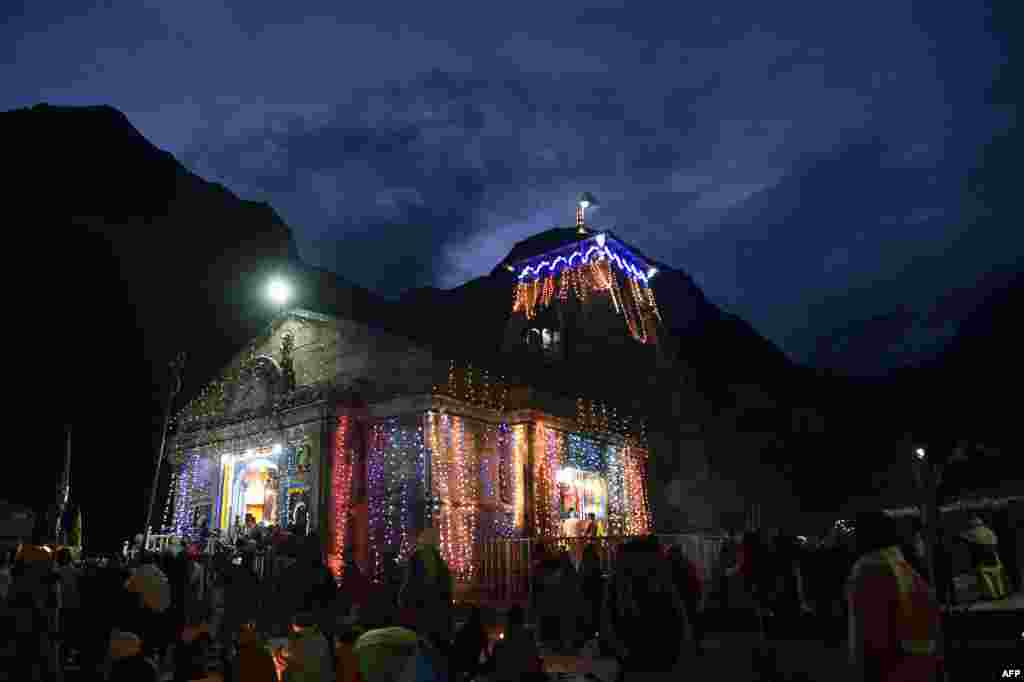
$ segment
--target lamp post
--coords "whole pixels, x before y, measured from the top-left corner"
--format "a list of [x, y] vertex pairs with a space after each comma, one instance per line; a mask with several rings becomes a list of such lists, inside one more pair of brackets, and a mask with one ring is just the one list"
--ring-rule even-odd
[[[182, 374], [184, 370], [186, 356], [181, 352], [170, 364], [172, 377], [171, 386], [165, 411], [160, 445], [155, 464], [153, 481], [144, 530], [144, 547], [148, 544], [152, 515], [159, 476], [166, 446], [166, 441], [172, 407], [175, 399], [182, 389]], [[277, 309], [274, 319], [280, 316], [292, 295], [292, 289], [286, 279], [276, 276], [270, 279], [266, 287], [266, 296]], [[273, 319], [269, 325], [273, 331]]]
[[145, 520], [143, 550], [147, 547], [150, 536], [152, 515], [166, 443], [167, 433], [174, 400], [180, 392], [182, 387], [182, 377], [186, 360], [185, 352], [181, 352], [169, 364], [171, 379], [170, 387], [163, 420], [160, 445], [157, 453], [151, 489], [150, 497]]
[[918, 446], [913, 449], [913, 469], [915, 481], [922, 496], [922, 519], [924, 528], [926, 551], [926, 559], [929, 582], [935, 586], [935, 555], [937, 540], [938, 506], [939, 502], [938, 495], [945, 467], [945, 463], [941, 457], [936, 457], [935, 448]]

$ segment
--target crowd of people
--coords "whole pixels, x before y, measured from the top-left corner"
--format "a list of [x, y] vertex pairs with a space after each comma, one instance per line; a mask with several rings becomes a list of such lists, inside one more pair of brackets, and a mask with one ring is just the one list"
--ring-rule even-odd
[[500, 682], [543, 676], [545, 655], [614, 657], [623, 681], [655, 672], [679, 680], [688, 662], [702, 656], [710, 599], [718, 600], [719, 627], [742, 629], [735, 591], [743, 591], [765, 642], [801, 638], [805, 627], [838, 644], [848, 641], [851, 660], [867, 679], [934, 679], [942, 660], [938, 599], [925, 578], [919, 535], [902, 533], [883, 513], [859, 518], [856, 538], [837, 532], [814, 544], [781, 533], [770, 539], [755, 531], [723, 546], [712, 585], [703, 583], [704, 571], [677, 546], [664, 546], [654, 535], [630, 539], [606, 557], [607, 548], [586, 539], [580, 557], [538, 543], [534, 556], [531, 610], [537, 627], [527, 627], [524, 608], [516, 606], [503, 613], [474, 608], [458, 630], [453, 577], [441, 554], [437, 530], [425, 529], [403, 563], [394, 554], [384, 556], [374, 581], [350, 560], [339, 583], [331, 573], [315, 535], [304, 537], [261, 579], [250, 564], [226, 554], [203, 558], [197, 551], [138, 553], [130, 562], [75, 562], [66, 549], [53, 556], [39, 548], [24, 546], [15, 560], [3, 556], [0, 568], [10, 567], [9, 578], [0, 581], [5, 616], [13, 634], [13, 680], [50, 680], [69, 655], [88, 680], [230, 680], [260, 682], [464, 682], [485, 678]]

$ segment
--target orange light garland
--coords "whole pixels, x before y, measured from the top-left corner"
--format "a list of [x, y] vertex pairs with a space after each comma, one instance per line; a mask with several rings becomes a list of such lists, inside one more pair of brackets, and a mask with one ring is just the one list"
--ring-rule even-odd
[[337, 578], [343, 577], [345, 566], [345, 555], [351, 497], [352, 465], [351, 454], [347, 447], [350, 419], [347, 415], [338, 418], [334, 441], [334, 448], [332, 460], [331, 483], [333, 510], [332, 517], [329, 521], [331, 530], [328, 552], [328, 567]]
[[623, 453], [625, 500], [627, 508], [625, 530], [632, 535], [642, 535], [650, 532], [651, 522], [646, 491], [645, 471], [646, 452], [637, 448], [627, 446]]
[[[549, 307], [555, 301], [568, 302], [570, 288], [580, 304], [587, 305], [591, 293], [607, 295], [614, 310], [624, 316], [630, 335], [642, 343], [651, 343], [657, 341], [653, 332], [656, 320], [662, 319], [650, 285], [641, 285], [637, 278], [613, 267], [610, 260], [603, 253], [599, 252], [571, 267], [566, 267], [555, 274], [551, 274], [528, 281], [520, 281], [515, 285], [512, 309], [513, 313], [521, 313], [529, 320], [535, 319], [539, 308]], [[629, 283], [620, 283], [620, 278], [625, 278]]]

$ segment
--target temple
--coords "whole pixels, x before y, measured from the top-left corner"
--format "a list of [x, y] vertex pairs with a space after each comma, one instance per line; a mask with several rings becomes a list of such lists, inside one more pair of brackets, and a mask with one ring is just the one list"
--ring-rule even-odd
[[[578, 212], [576, 228], [554, 228], [517, 244], [491, 274], [451, 291], [418, 290], [394, 304], [328, 274], [305, 267], [300, 281], [301, 300], [276, 318], [270, 331], [250, 343], [178, 416], [171, 446], [172, 482], [163, 517], [164, 532], [191, 535], [202, 523], [223, 530], [246, 520], [319, 534], [337, 575], [352, 561], [380, 579], [385, 562], [407, 556], [423, 526], [439, 528], [444, 556], [462, 581], [472, 582], [482, 563], [481, 547], [491, 539], [552, 537], [565, 533], [567, 519], [594, 519], [600, 535], [623, 536], [691, 527], [742, 526], [755, 504], [738, 494], [731, 499], [709, 473], [708, 446], [686, 453], [692, 440], [712, 441], [693, 398], [701, 393], [691, 370], [698, 346], [687, 344], [686, 328], [708, 304], [687, 289], [691, 309], [680, 310], [679, 274], [659, 265], [609, 231], [588, 228]], [[747, 461], [745, 472], [767, 496], [785, 475], [771, 475], [775, 466]], [[667, 273], [670, 305], [660, 307], [656, 291]], [[692, 490], [685, 503], [678, 501], [681, 481]], [[671, 323], [675, 313], [685, 325]]]

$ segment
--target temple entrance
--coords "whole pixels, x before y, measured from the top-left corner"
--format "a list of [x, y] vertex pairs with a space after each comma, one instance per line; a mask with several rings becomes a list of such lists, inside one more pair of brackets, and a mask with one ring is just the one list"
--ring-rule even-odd
[[596, 534], [602, 536], [607, 534], [608, 506], [608, 487], [606, 477], [601, 473], [568, 467], [558, 470], [556, 478], [558, 487], [559, 511], [562, 522], [562, 535], [573, 537], [581, 535], [585, 532], [586, 522], [591, 519], [591, 513], [597, 526]]
[[250, 460], [239, 462], [235, 472], [235, 479], [231, 487], [232, 493], [226, 516], [230, 520], [238, 519], [244, 524], [250, 517], [258, 525], [269, 525], [278, 522], [279, 506], [279, 465], [268, 458], [258, 457]]

